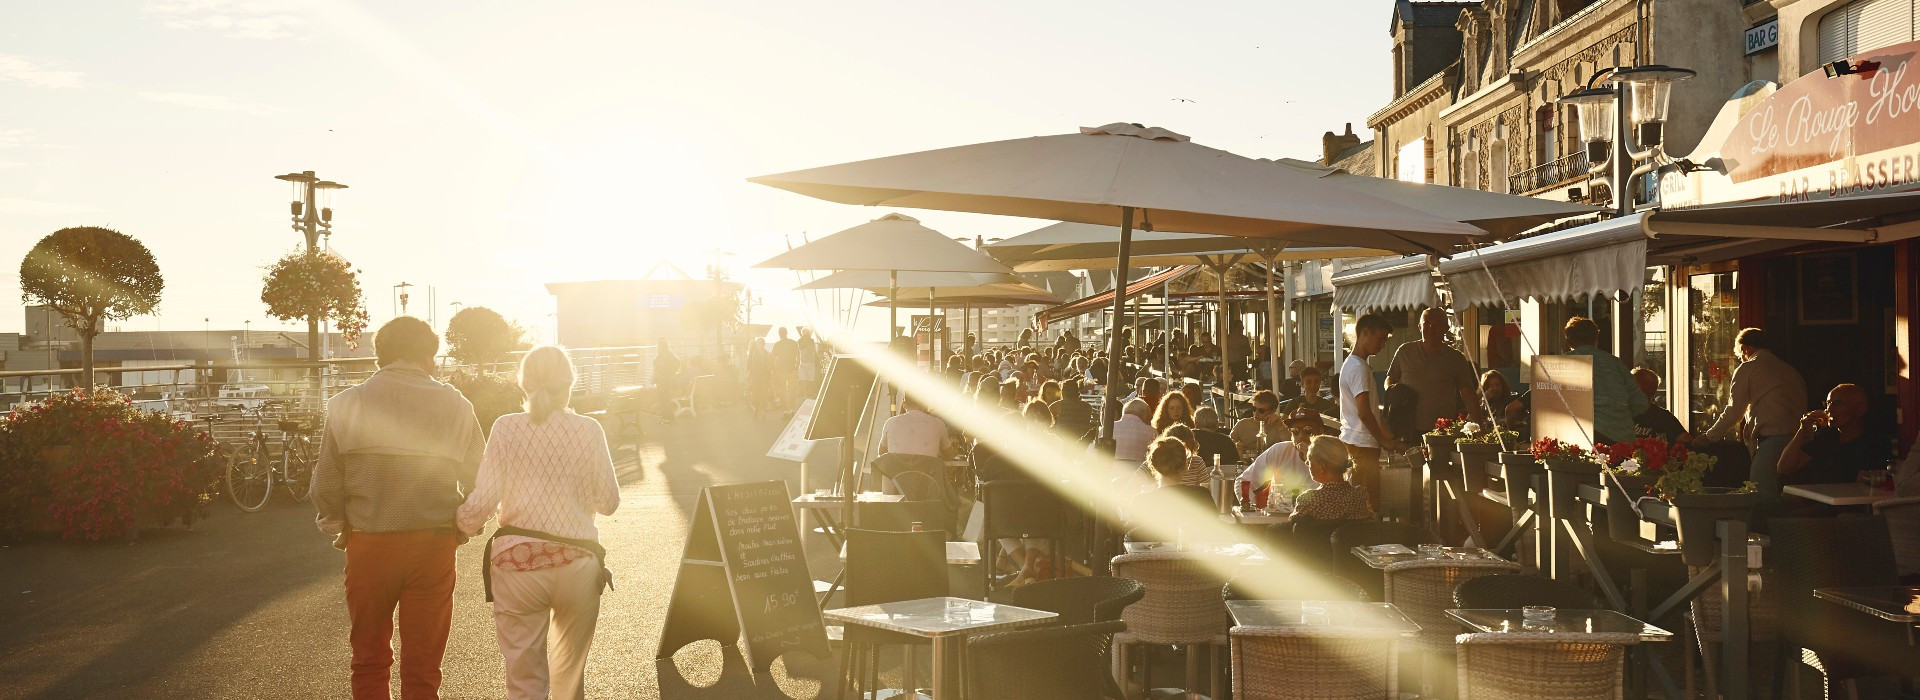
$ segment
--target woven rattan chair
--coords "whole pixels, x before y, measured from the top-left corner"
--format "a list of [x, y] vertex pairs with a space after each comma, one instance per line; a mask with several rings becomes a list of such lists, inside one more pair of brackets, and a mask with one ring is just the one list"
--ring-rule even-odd
[[[1920, 665], [1920, 648], [1906, 644], [1905, 633], [1898, 625], [1813, 597], [1813, 588], [1896, 585], [1898, 577], [1887, 527], [1882, 517], [1841, 517], [1835, 518], [1774, 518], [1769, 521], [1774, 578], [1770, 588], [1779, 601], [1779, 633], [1789, 652], [1788, 661], [1797, 661], [1791, 650], [1800, 648], [1815, 654], [1829, 681], [1881, 676], [1908, 676]], [[1788, 666], [1790, 671], [1798, 671], [1798, 662]]]
[[1623, 697], [1625, 646], [1639, 642], [1638, 635], [1626, 633], [1580, 635], [1578, 642], [1568, 641], [1568, 636], [1519, 632], [1461, 634], [1456, 637], [1459, 700], [1585, 700]]
[[1398, 634], [1390, 631], [1350, 630], [1278, 630], [1270, 628], [1233, 627], [1230, 633], [1233, 700], [1279, 700], [1283, 699], [1352, 700], [1398, 697]]
[[1146, 591], [1140, 582], [1125, 578], [1106, 576], [1087, 576], [1038, 581], [1028, 585], [1012, 589], [1008, 592], [1007, 603], [1015, 606], [1052, 612], [1060, 616], [1055, 620], [1061, 625], [1075, 625], [1122, 620], [1122, 610], [1144, 597]]
[[1462, 581], [1453, 592], [1454, 607], [1465, 609], [1513, 609], [1536, 605], [1570, 609], [1595, 609], [1605, 607], [1587, 590], [1571, 584], [1542, 577], [1517, 574], [1495, 574]]
[[1454, 607], [1453, 592], [1464, 581], [1485, 576], [1519, 573], [1519, 564], [1496, 560], [1414, 559], [1390, 564], [1382, 571], [1384, 578], [1384, 601], [1393, 605], [1422, 629], [1413, 639], [1413, 649], [1419, 652], [1422, 659], [1435, 662], [1424, 665], [1426, 676], [1436, 689], [1450, 687], [1449, 664], [1453, 657], [1454, 636], [1460, 629], [1460, 624], [1446, 616], [1444, 611]]
[[[1173, 551], [1154, 551], [1117, 556], [1110, 562], [1114, 576], [1136, 580], [1145, 588], [1140, 601], [1127, 606], [1121, 614], [1129, 629], [1115, 636], [1114, 675], [1125, 688], [1131, 651], [1139, 645], [1185, 645], [1187, 649], [1188, 687], [1199, 685], [1194, 647], [1225, 647], [1229, 617], [1221, 593], [1224, 582], [1222, 572], [1231, 570], [1235, 561], [1226, 557], [1195, 552]], [[1218, 674], [1209, 674], [1217, 685]], [[1150, 686], [1143, 677], [1142, 689]], [[1219, 697], [1216, 686], [1211, 697]], [[1142, 660], [1143, 675], [1148, 665]]]
[[1365, 521], [1346, 524], [1332, 531], [1329, 538], [1334, 565], [1333, 572], [1361, 585], [1374, 600], [1384, 600], [1384, 588], [1381, 581], [1381, 574], [1350, 553], [1353, 547], [1366, 547], [1389, 544], [1399, 544], [1411, 547], [1421, 544], [1438, 544], [1442, 541], [1433, 533], [1425, 528], [1399, 523]]
[[1920, 579], [1920, 497], [1904, 497], [1879, 502], [1872, 505], [1873, 513], [1885, 519], [1888, 527], [1898, 571], [1902, 581], [1911, 585]]
[[1111, 638], [1127, 628], [1125, 622], [1109, 621], [977, 635], [966, 639], [966, 695], [977, 700], [1001, 698], [1043, 698], [1069, 700], [1120, 700], [1123, 696], [1108, 672]]

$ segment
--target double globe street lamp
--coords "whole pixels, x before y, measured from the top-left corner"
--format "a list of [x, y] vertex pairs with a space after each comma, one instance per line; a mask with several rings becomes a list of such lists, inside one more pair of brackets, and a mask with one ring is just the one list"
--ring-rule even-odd
[[[1563, 96], [1558, 102], [1576, 107], [1579, 136], [1586, 145], [1590, 167], [1589, 187], [1603, 181], [1609, 188], [1616, 215], [1625, 216], [1633, 209], [1628, 183], [1659, 168], [1655, 157], [1660, 154], [1663, 134], [1673, 84], [1693, 77], [1696, 73], [1692, 70], [1656, 64], [1643, 66], [1620, 67], [1596, 73], [1585, 89]], [[1633, 126], [1633, 141], [1628, 140], [1628, 124]]]
[[[335, 191], [348, 188], [343, 184], [319, 179], [312, 170], [275, 176], [275, 179], [289, 182], [293, 190], [290, 205], [292, 228], [304, 236], [307, 255], [316, 253], [319, 236], [331, 234], [332, 201]], [[308, 318], [308, 361], [318, 361], [320, 344], [319, 318]], [[318, 393], [319, 372], [314, 375], [316, 397]]]

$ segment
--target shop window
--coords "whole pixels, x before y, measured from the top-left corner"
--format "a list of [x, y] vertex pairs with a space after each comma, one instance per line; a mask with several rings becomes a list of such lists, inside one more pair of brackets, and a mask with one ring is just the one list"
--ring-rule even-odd
[[1696, 426], [1712, 425], [1729, 403], [1732, 373], [1736, 365], [1734, 339], [1739, 330], [1739, 302], [1736, 272], [1718, 272], [1688, 276], [1689, 329], [1691, 338], [1691, 351], [1688, 366], [1691, 402], [1689, 424]]
[[[1643, 343], [1641, 353], [1636, 366], [1651, 369], [1664, 375], [1669, 351], [1667, 296], [1666, 290], [1667, 280], [1666, 267], [1648, 267], [1646, 271], [1646, 280], [1638, 299], [1639, 316], [1641, 323]], [[1662, 394], [1666, 391], [1663, 385]]]

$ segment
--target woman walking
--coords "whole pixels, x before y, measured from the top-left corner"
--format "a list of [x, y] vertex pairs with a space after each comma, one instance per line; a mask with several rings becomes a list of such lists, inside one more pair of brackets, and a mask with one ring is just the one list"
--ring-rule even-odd
[[519, 384], [526, 397], [525, 412], [503, 416], [494, 424], [474, 489], [458, 512], [458, 526], [467, 535], [477, 534], [497, 512], [502, 523], [488, 542], [483, 565], [507, 677], [508, 697], [517, 700], [554, 698], [584, 699], [584, 670], [598, 615], [604, 572], [604, 550], [598, 545], [594, 514], [611, 515], [619, 506], [619, 489], [603, 430], [596, 421], [567, 409], [575, 376], [569, 356], [559, 347], [543, 346], [530, 351], [521, 362]]

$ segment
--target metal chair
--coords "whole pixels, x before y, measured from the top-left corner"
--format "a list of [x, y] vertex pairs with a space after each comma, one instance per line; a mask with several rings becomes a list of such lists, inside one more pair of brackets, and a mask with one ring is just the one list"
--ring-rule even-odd
[[1048, 541], [1056, 568], [1061, 564], [1060, 543], [1064, 535], [1064, 514], [1068, 506], [1047, 485], [1025, 480], [997, 480], [980, 484], [980, 498], [983, 504], [982, 537], [980, 544], [985, 591], [991, 596], [993, 589], [996, 548], [1000, 539], [1034, 539]]
[[1109, 576], [1088, 576], [1045, 580], [1009, 590], [1007, 601], [1009, 605], [1057, 613], [1059, 624], [1071, 625], [1122, 620], [1122, 611], [1128, 606], [1141, 600], [1146, 591], [1141, 583], [1131, 579]]
[[[1125, 689], [1131, 650], [1140, 645], [1185, 645], [1187, 656], [1187, 686], [1195, 686], [1200, 682], [1195, 648], [1203, 645], [1210, 649], [1226, 646], [1227, 638], [1222, 634], [1230, 620], [1221, 594], [1224, 578], [1220, 572], [1229, 571], [1235, 562], [1227, 557], [1197, 552], [1155, 551], [1116, 556], [1110, 563], [1114, 576], [1136, 580], [1145, 588], [1141, 600], [1125, 607], [1122, 616], [1129, 628], [1114, 638], [1114, 675]], [[1146, 676], [1147, 664], [1142, 660], [1142, 689], [1151, 687]], [[1212, 697], [1218, 697], [1218, 674], [1211, 674], [1213, 688]]]
[[1596, 609], [1604, 607], [1591, 592], [1577, 586], [1552, 579], [1521, 574], [1495, 574], [1462, 581], [1453, 591], [1453, 602], [1455, 607], [1463, 609], [1511, 609], [1537, 605], [1571, 609]]
[[[846, 535], [847, 556], [844, 599], [849, 607], [944, 596], [949, 594], [945, 552], [946, 534], [940, 531], [900, 532], [848, 529]], [[842, 658], [842, 696], [856, 685], [869, 692], [878, 690], [878, 647], [886, 645], [904, 645], [906, 663], [905, 686], [914, 687], [916, 647], [930, 646], [930, 641], [924, 638], [848, 624], [844, 629], [845, 652]]]
[[1581, 636], [1578, 642], [1569, 642], [1566, 636], [1521, 632], [1460, 634], [1456, 638], [1459, 700], [1588, 700], [1594, 698], [1622, 698], [1624, 691], [1625, 646], [1639, 642], [1639, 636], [1629, 633], [1599, 633]]
[[1128, 628], [1125, 623], [1117, 620], [976, 635], [966, 639], [965, 694], [971, 698], [1044, 698], [1070, 700], [1121, 700], [1124, 696], [1107, 671], [1112, 637]]
[[1302, 630], [1252, 629], [1236, 626], [1230, 630], [1232, 693], [1233, 700], [1319, 700], [1331, 698], [1398, 698], [1398, 633], [1387, 631], [1349, 630]]

